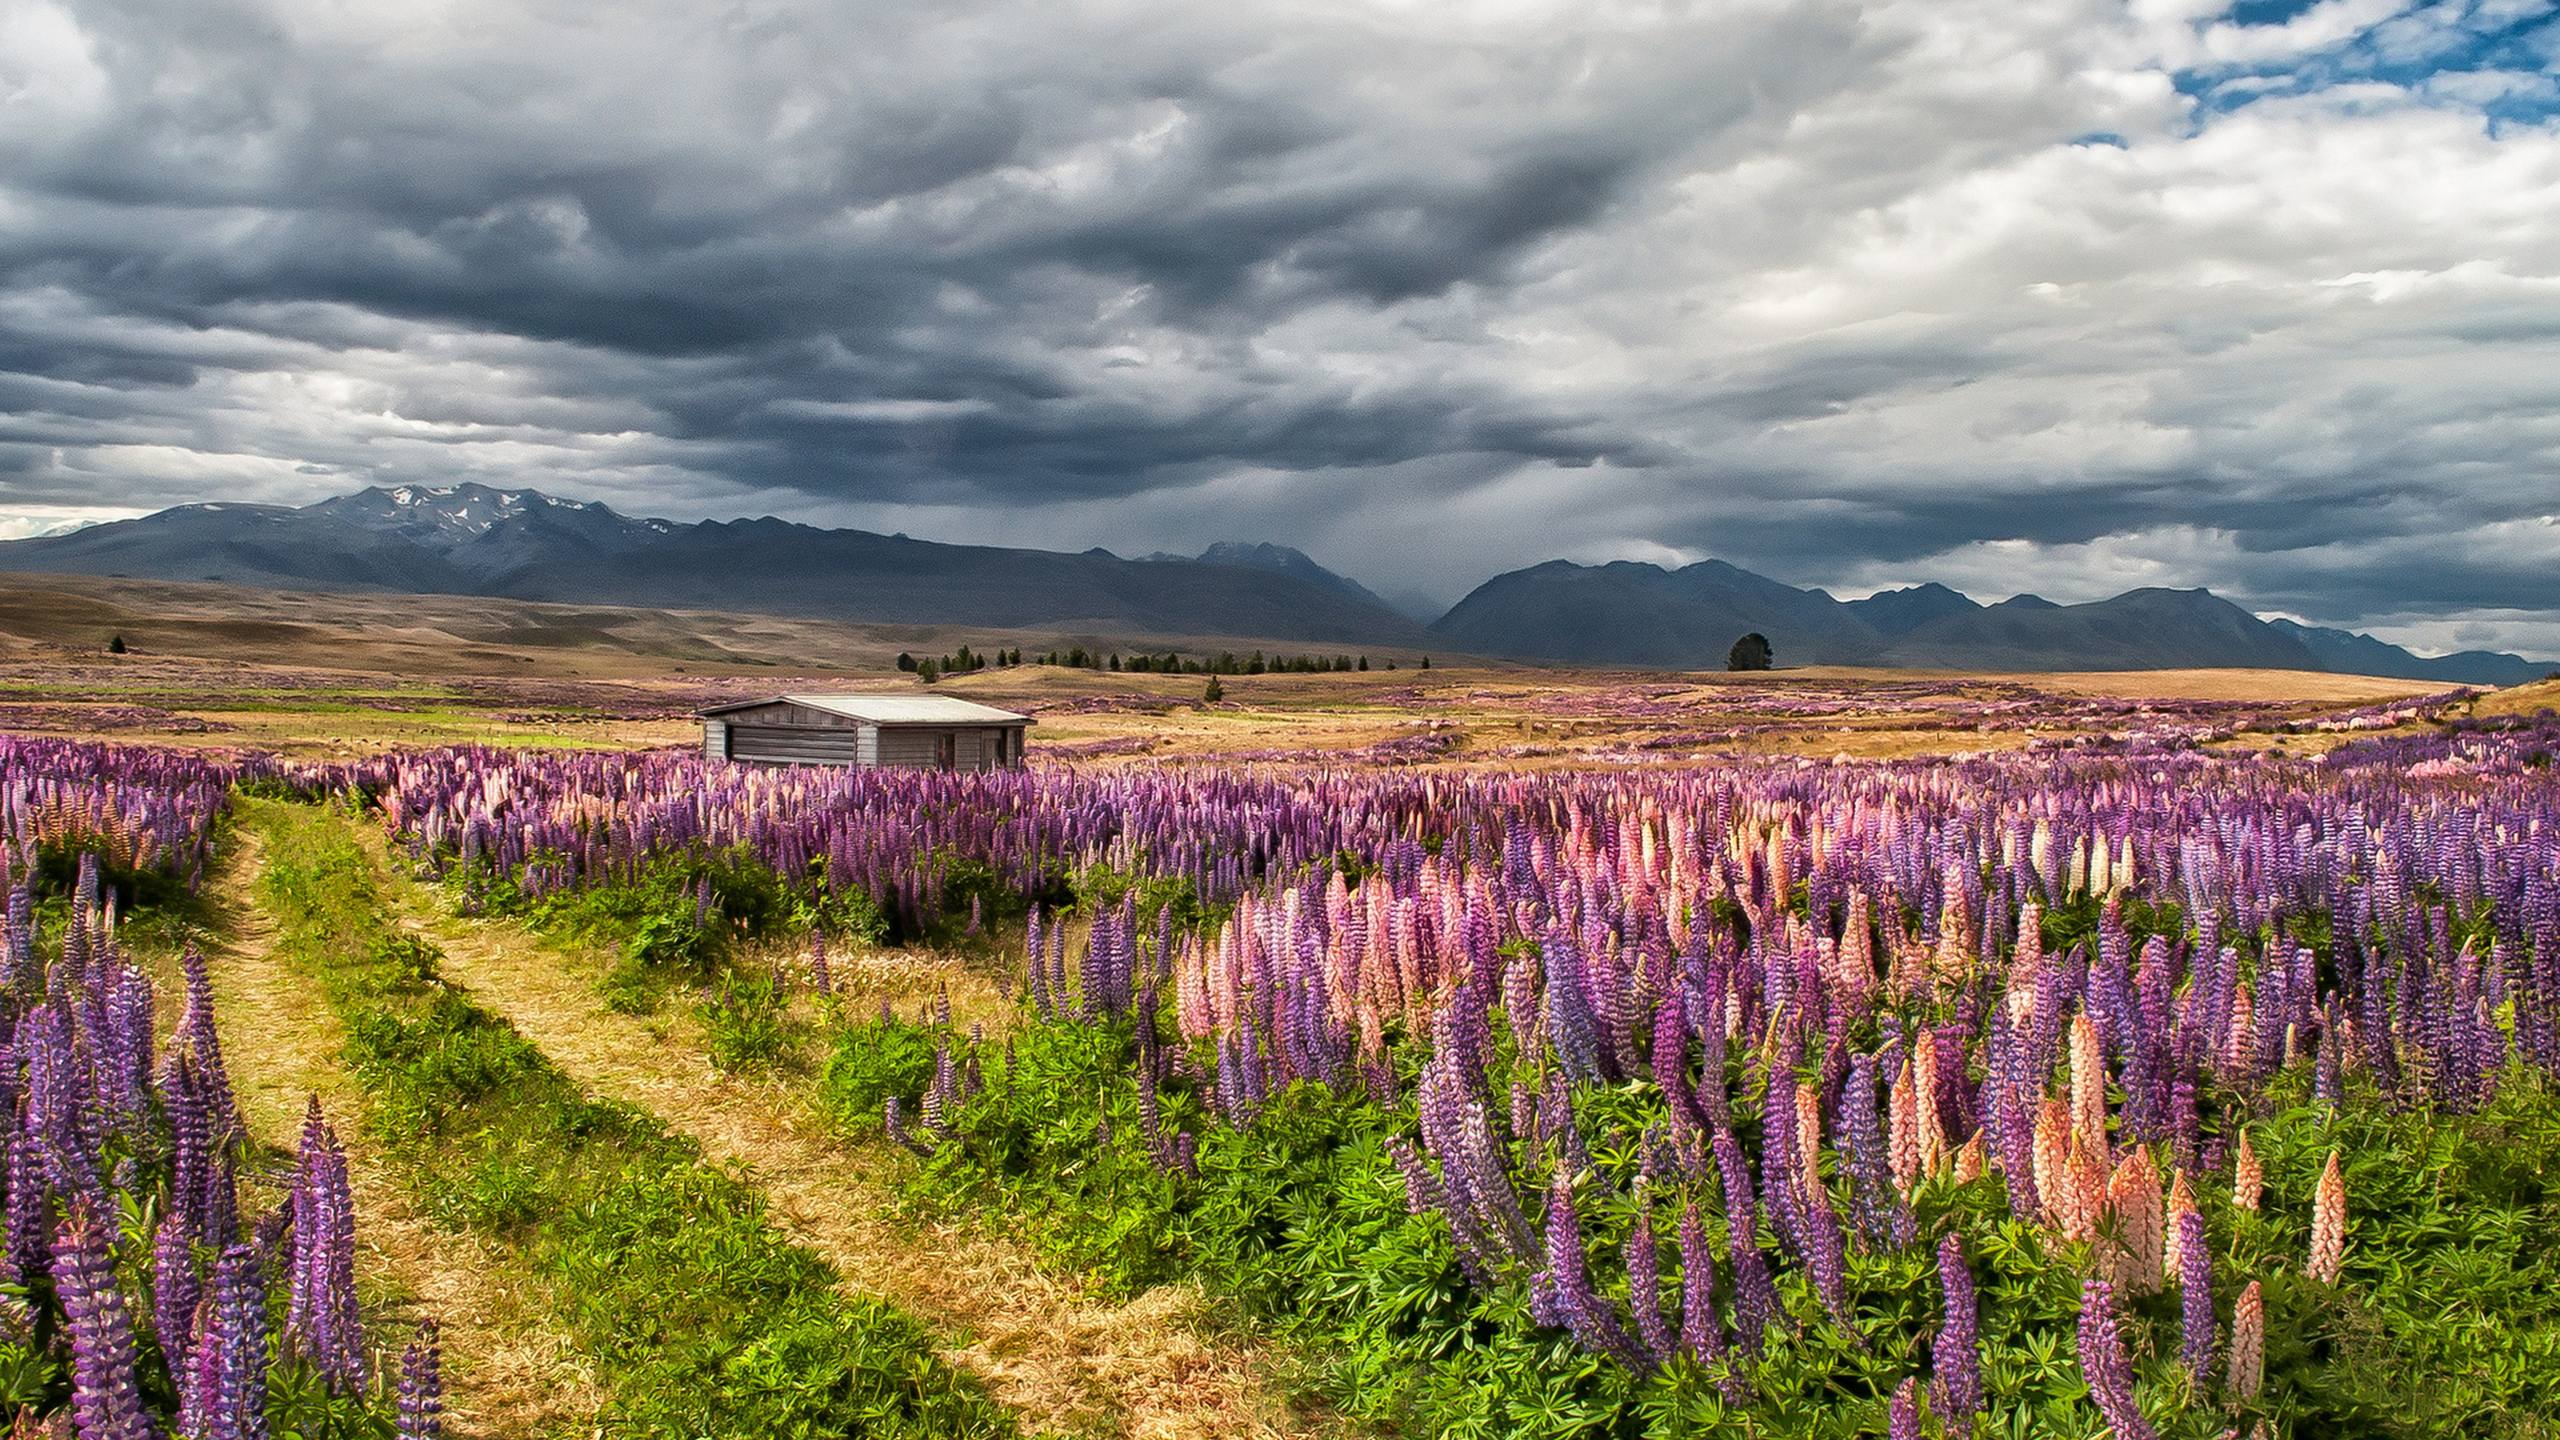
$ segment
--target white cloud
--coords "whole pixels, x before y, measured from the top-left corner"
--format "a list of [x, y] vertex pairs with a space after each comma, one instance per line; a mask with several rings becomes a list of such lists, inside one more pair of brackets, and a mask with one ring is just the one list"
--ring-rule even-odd
[[0, 212], [0, 501], [151, 506], [215, 493], [303, 501], [368, 481], [506, 480], [678, 516], [761, 510], [960, 538], [1142, 551], [1241, 536], [1291, 541], [1379, 586], [1455, 596], [1494, 569], [1556, 556], [1723, 559], [1848, 590], [1936, 577], [1978, 593], [2090, 598], [2138, 583], [2196, 584], [2333, 623], [2390, 614], [2413, 635], [2489, 625], [2560, 654], [2560, 621], [2515, 599], [2560, 474], [2560, 123], [2514, 116], [2553, 92], [2531, 65], [2308, 89], [2288, 73], [2238, 109], [2199, 106], [2177, 73], [2286, 66], [2353, 44], [2415, 58], [2527, 11], [2327, 0], [2279, 25], [2239, 26], [2209, 0], [1754, 0], [1700, 10], [1639, 4], [1249, 3], [1179, 11], [1115, 0], [888, 9], [781, 3], [745, 20], [674, 3], [633, 5], [606, 24], [514, 5], [49, 6], [1, 3]]

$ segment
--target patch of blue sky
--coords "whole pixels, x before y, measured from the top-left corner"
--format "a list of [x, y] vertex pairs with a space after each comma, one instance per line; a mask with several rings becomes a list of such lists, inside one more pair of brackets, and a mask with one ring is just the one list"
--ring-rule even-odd
[[2201, 30], [2212, 59], [2174, 75], [2175, 84], [2208, 116], [2270, 99], [2385, 85], [2427, 103], [2470, 106], [2492, 129], [2548, 122], [2560, 113], [2560, 0], [2454, 0], [2398, 7], [2372, 6], [2369, 0], [2243, 0]]

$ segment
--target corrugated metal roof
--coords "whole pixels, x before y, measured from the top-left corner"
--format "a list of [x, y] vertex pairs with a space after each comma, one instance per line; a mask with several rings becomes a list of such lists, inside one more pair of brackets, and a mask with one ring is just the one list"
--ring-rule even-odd
[[795, 694], [714, 706], [699, 713], [710, 716], [772, 703], [778, 700], [877, 724], [990, 724], [1034, 723], [1024, 715], [950, 696], [899, 694]]

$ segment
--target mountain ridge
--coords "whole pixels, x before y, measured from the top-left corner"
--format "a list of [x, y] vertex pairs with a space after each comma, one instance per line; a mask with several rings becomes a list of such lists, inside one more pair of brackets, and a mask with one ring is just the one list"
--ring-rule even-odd
[[1166, 636], [1250, 636], [1326, 646], [1433, 646], [1501, 658], [1652, 668], [1720, 668], [1732, 640], [1755, 630], [1771, 639], [1780, 662], [2015, 671], [2259, 666], [2505, 686], [2538, 678], [2553, 665], [2493, 651], [2424, 657], [2362, 633], [2260, 618], [2208, 591], [2148, 588], [2073, 606], [2022, 593], [1988, 606], [1934, 580], [1844, 601], [1711, 558], [1673, 569], [1643, 562], [1546, 561], [1491, 577], [1428, 624], [1298, 550], [1271, 542], [1223, 540], [1190, 557], [1160, 552], [1137, 557], [949, 543], [758, 517], [683, 522], [625, 515], [605, 504], [468, 482], [449, 486], [374, 486], [299, 507], [222, 501], [193, 504], [60, 534], [0, 542], [0, 569], [302, 588], [737, 611], [886, 624], [1072, 626]]
[[1419, 645], [1429, 641], [1423, 626], [1377, 602], [1299, 574], [1258, 566], [948, 544], [851, 529], [822, 529], [769, 516], [688, 523], [626, 517], [599, 502], [559, 501], [535, 491], [458, 487], [374, 487], [300, 507], [212, 502], [101, 524], [61, 537], [0, 543], [0, 568], [258, 585], [759, 612], [808, 618], [1002, 627], [1075, 626], [1161, 635], [1256, 636], [1297, 643]]
[[1672, 569], [1634, 560], [1589, 565], [1554, 559], [1492, 577], [1430, 626], [1462, 650], [1518, 660], [1582, 660], [1681, 669], [1719, 668], [1733, 639], [1754, 631], [1770, 638], [1780, 662], [1998, 671], [2269, 667], [2492, 685], [2523, 684], [2556, 666], [2489, 651], [2426, 658], [2368, 636], [2262, 619], [2207, 590], [2138, 589], [2097, 601], [2067, 606], [2027, 593], [1987, 605], [1933, 581], [1843, 602], [1818, 589], [1796, 589], [1715, 560]]

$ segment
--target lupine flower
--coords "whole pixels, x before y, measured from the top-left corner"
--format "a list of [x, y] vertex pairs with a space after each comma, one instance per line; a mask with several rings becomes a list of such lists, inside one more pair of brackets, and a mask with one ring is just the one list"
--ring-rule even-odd
[[1907, 1059], [1891, 1090], [1889, 1128], [1889, 1155], [1891, 1172], [1897, 1186], [1907, 1197], [1925, 1169], [1925, 1150], [1918, 1090], [1912, 1063]]
[[234, 1245], [216, 1261], [211, 1285], [198, 1311], [196, 1328], [180, 1396], [179, 1431], [190, 1440], [264, 1440], [267, 1430], [264, 1413], [268, 1352], [268, 1309], [258, 1253], [251, 1245]]
[[[1700, 1365], [1723, 1360], [1725, 1353], [1723, 1330], [1714, 1308], [1715, 1276], [1713, 1256], [1699, 1212], [1694, 1204], [1684, 1207], [1678, 1233], [1681, 1268], [1681, 1350]], [[1737, 1380], [1727, 1377], [1727, 1398], [1736, 1398]]]
[[2034, 1128], [2033, 1153], [2033, 1174], [2035, 1190], [2053, 1224], [2067, 1232], [2072, 1229], [2073, 1180], [2070, 1163], [2073, 1143], [2067, 1106], [2059, 1099], [2047, 1098], [2039, 1106]]
[[1655, 1364], [1628, 1334], [1611, 1306], [1593, 1287], [1582, 1245], [1580, 1223], [1570, 1176], [1560, 1171], [1551, 1189], [1546, 1219], [1546, 1270], [1543, 1276], [1560, 1321], [1588, 1348], [1610, 1356], [1638, 1374], [1650, 1373]]
[[1932, 1364], [1935, 1380], [1932, 1397], [1936, 1411], [1951, 1428], [1964, 1426], [1983, 1406], [1983, 1390], [1980, 1370], [1979, 1313], [1973, 1278], [1958, 1236], [1951, 1231], [1940, 1239], [1937, 1255], [1943, 1302], [1942, 1322], [1932, 1347]]
[[2164, 1251], [2162, 1268], [2164, 1280], [2173, 1280], [2183, 1275], [2183, 1231], [2180, 1224], [2181, 1216], [2198, 1212], [2185, 1169], [2173, 1170], [2172, 1183], [2164, 1205], [2163, 1218]]
[[2346, 1220], [2346, 1198], [2339, 1153], [2333, 1150], [2330, 1154], [2316, 1191], [2307, 1274], [2323, 1284], [2337, 1284], [2342, 1266]]
[[1918, 1380], [1914, 1377], [1906, 1377], [1897, 1388], [1890, 1402], [1888, 1430], [1888, 1440], [1922, 1440]]
[[2262, 1388], [2264, 1353], [2264, 1310], [2260, 1284], [2253, 1279], [2242, 1291], [2234, 1307], [2227, 1384], [2233, 1395], [2243, 1400], [2254, 1398]]
[[1853, 1305], [1847, 1288], [1845, 1247], [1837, 1216], [1827, 1190], [1817, 1187], [1813, 1194], [1804, 1198], [1804, 1233], [1808, 1263], [1817, 1291], [1836, 1322], [1855, 1340]]
[[2121, 1246], [2123, 1263], [2119, 1283], [2136, 1295], [2157, 1289], [2164, 1278], [2163, 1204], [2158, 1176], [2145, 1147], [2136, 1146], [2127, 1154], [2108, 1183], [2107, 1205], [2115, 1220], [2117, 1243]]
[[2245, 1128], [2241, 1133], [2234, 1168], [2234, 1203], [2237, 1208], [2252, 1212], [2258, 1211], [2263, 1187], [2263, 1173]]
[[293, 1230], [287, 1334], [334, 1388], [351, 1393], [364, 1384], [365, 1362], [354, 1284], [354, 1242], [352, 1197], [344, 1151], [323, 1119], [315, 1096], [310, 1104], [302, 1137], [299, 1170], [291, 1201]]
[[153, 1276], [153, 1322], [164, 1355], [173, 1374], [185, 1374], [185, 1362], [201, 1290], [192, 1247], [182, 1215], [173, 1213], [164, 1219], [155, 1232]]
[[422, 1324], [417, 1337], [402, 1354], [395, 1413], [395, 1434], [399, 1440], [442, 1440], [442, 1396], [436, 1327], [432, 1320]]
[[2095, 1278], [2085, 1281], [2078, 1335], [2079, 1362], [2094, 1402], [2111, 1427], [2113, 1440], [2157, 1440], [2157, 1433], [2143, 1417], [2135, 1400], [2131, 1361], [2122, 1340], [2112, 1286], [2107, 1281]]
[[1950, 1176], [1957, 1185], [1969, 1184], [1983, 1177], [1986, 1171], [1988, 1159], [1984, 1132], [1976, 1131], [1954, 1153]]
[[1670, 1361], [1676, 1350], [1676, 1342], [1662, 1305], [1659, 1251], [1649, 1212], [1641, 1207], [1637, 1221], [1630, 1231], [1624, 1251], [1630, 1290], [1630, 1305], [1635, 1319], [1637, 1337], [1657, 1363]]
[[2181, 1359], [2200, 1386], [2205, 1382], [2211, 1367], [2217, 1321], [2211, 1290], [2212, 1262], [2208, 1247], [2202, 1214], [2191, 1208], [2177, 1214], [2176, 1226], [2182, 1331]]
[[55, 1253], [55, 1283], [70, 1333], [72, 1354], [72, 1404], [81, 1440], [151, 1440], [152, 1428], [144, 1410], [137, 1377], [136, 1345], [130, 1314], [115, 1275], [111, 1230], [83, 1196], [74, 1200], [61, 1225]]
[[2074, 1136], [2084, 1148], [2102, 1156], [2108, 1154], [2106, 1093], [2107, 1078], [2098, 1031], [2086, 1012], [2074, 1016], [2070, 1031], [2070, 1114]]

